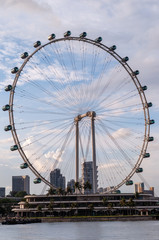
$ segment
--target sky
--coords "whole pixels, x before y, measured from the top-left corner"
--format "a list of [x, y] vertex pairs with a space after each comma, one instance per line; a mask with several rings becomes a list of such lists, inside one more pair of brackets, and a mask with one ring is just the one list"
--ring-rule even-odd
[[[86, 31], [91, 39], [101, 36], [105, 45], [110, 46], [114, 44], [118, 47], [116, 51], [119, 55], [129, 57], [129, 63], [132, 69], [140, 71], [139, 79], [142, 85], [146, 85], [148, 88], [146, 95], [148, 102], [152, 102], [153, 106], [150, 110], [151, 119], [155, 119], [155, 124], [151, 128], [151, 135], [156, 140], [148, 145], [148, 151], [151, 155], [151, 157], [143, 161], [142, 165], [144, 169], [143, 175], [150, 186], [154, 186], [156, 194], [159, 195], [159, 184], [158, 180], [159, 170], [159, 163], [158, 159], [159, 151], [159, 122], [158, 124], [159, 114], [158, 89], [159, 85], [158, 81], [159, 71], [158, 65], [159, 61], [158, 47], [159, 31], [159, 0], [97, 0], [82, 0], [78, 1], [68, 0], [11, 0], [0, 0], [0, 101], [2, 106], [8, 103], [9, 99], [9, 94], [4, 91], [4, 86], [13, 82], [14, 77], [10, 74], [10, 69], [15, 66], [19, 66], [23, 63], [19, 56], [26, 50], [30, 53], [34, 52], [33, 43], [39, 39], [43, 44], [47, 42], [47, 36], [54, 32], [58, 38], [62, 37], [65, 31], [71, 30], [73, 36], [78, 36], [81, 32]], [[10, 132], [4, 132], [4, 127], [9, 121], [7, 112], [0, 111], [0, 187], [6, 187], [6, 192], [11, 191], [12, 181], [12, 176], [22, 175], [22, 170], [18, 169], [22, 160], [19, 154], [12, 153], [9, 149], [13, 142], [12, 137]], [[39, 194], [42, 188], [31, 184], [31, 193]], [[30, 175], [32, 183], [34, 176], [28, 168], [24, 174]]]

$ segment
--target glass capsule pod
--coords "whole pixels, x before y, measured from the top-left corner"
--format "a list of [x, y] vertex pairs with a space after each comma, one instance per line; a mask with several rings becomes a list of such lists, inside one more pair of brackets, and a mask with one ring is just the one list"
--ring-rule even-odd
[[55, 39], [56, 35], [53, 33], [52, 34], [48, 36], [48, 39], [49, 41]]
[[3, 106], [2, 109], [3, 111], [7, 111], [10, 110], [10, 106], [11, 105], [7, 104]]
[[5, 87], [5, 91], [11, 91], [12, 89], [12, 85], [8, 85]]
[[143, 172], [143, 168], [137, 168], [136, 171], [136, 173], [140, 173]]
[[135, 76], [139, 74], [139, 70], [137, 70], [133, 72], [132, 75]]
[[153, 119], [151, 120], [149, 120], [148, 123], [150, 125], [154, 124], [155, 122]]
[[143, 156], [143, 158], [149, 158], [150, 157], [150, 153], [145, 153]]
[[151, 102], [147, 103], [146, 107], [147, 106], [148, 107], [152, 107], [152, 103]]
[[28, 53], [27, 52], [23, 52], [25, 53], [21, 54], [21, 58], [24, 59], [28, 57]]
[[69, 37], [71, 35], [71, 31], [68, 31], [64, 33], [64, 37]]
[[11, 69], [11, 73], [13, 74], [17, 73], [19, 69], [17, 68], [19, 67], [15, 67]]
[[9, 148], [11, 149], [9, 150], [14, 151], [18, 149], [18, 145], [14, 145]]
[[41, 183], [41, 179], [39, 178], [35, 178], [33, 182], [35, 183], [33, 184], [36, 184]]
[[102, 37], [99, 37], [95, 39], [95, 42], [99, 42], [98, 43], [102, 41]]
[[142, 90], [144, 91], [147, 90], [147, 86], [142, 86], [141, 89]]
[[26, 163], [22, 163], [20, 166], [21, 170], [22, 169], [28, 168], [28, 164]]
[[41, 44], [41, 42], [40, 41], [36, 41], [33, 46], [35, 47], [33, 48], [36, 48], [40, 46]]
[[6, 131], [8, 131], [12, 130], [12, 126], [10, 125], [8, 125], [4, 127], [5, 132]]
[[86, 37], [88, 35], [86, 34], [88, 33], [84, 32], [80, 34], [79, 37], [82, 38]]
[[122, 62], [127, 62], [129, 59], [127, 56], [123, 58], [122, 57]]
[[129, 180], [127, 181], [126, 182], [127, 187], [129, 185], [133, 185], [133, 181], [132, 180]]
[[111, 52], [112, 51], [116, 50], [116, 47], [117, 49], [116, 45], [114, 45], [109, 48]]
[[154, 141], [154, 137], [149, 137], [148, 140], [148, 142]]

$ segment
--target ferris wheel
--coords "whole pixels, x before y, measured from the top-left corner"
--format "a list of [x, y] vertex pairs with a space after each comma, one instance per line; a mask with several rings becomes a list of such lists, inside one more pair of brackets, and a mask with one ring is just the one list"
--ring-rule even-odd
[[39, 183], [42, 181], [51, 187], [56, 187], [50, 181], [50, 172], [56, 169], [60, 169], [62, 176], [65, 176], [67, 182], [73, 179], [78, 182], [83, 178], [84, 164], [88, 162], [92, 163], [93, 193], [97, 193], [99, 188], [103, 188], [106, 192], [115, 191], [124, 184], [129, 185], [133, 185], [132, 175], [143, 172], [141, 164], [143, 159], [151, 156], [146, 151], [149, 142], [155, 140], [150, 135], [150, 125], [154, 124], [154, 120], [150, 119], [149, 110], [153, 103], [146, 101], [145, 92], [148, 86], [142, 86], [137, 77], [139, 70], [134, 71], [128, 64], [129, 57], [121, 57], [117, 54], [115, 45], [108, 47], [102, 43], [102, 38], [99, 37], [94, 40], [87, 38], [87, 32], [81, 33], [79, 37], [72, 37], [70, 31], [67, 31], [62, 38], [56, 39], [55, 34], [51, 34], [48, 38], [49, 42], [43, 45], [38, 41], [34, 43], [35, 50], [29, 55], [26, 51], [21, 55], [22, 63], [20, 67], [14, 67], [11, 72], [15, 77], [12, 85], [6, 86], [5, 90], [10, 92], [9, 104], [6, 104], [3, 108], [4, 111], [9, 111], [9, 118], [10, 124], [5, 127], [5, 131], [11, 131], [14, 139], [14, 145], [10, 147], [12, 151], [18, 150], [24, 162], [19, 166], [23, 169], [29, 167], [36, 176], [34, 183]]

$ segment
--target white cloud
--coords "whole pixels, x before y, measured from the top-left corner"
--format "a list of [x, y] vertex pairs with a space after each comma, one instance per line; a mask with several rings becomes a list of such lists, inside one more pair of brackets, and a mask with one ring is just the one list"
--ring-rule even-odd
[[127, 128], [121, 128], [119, 129], [111, 135], [113, 136], [113, 137], [117, 139], [120, 138], [126, 138], [131, 136], [132, 134], [131, 130]]

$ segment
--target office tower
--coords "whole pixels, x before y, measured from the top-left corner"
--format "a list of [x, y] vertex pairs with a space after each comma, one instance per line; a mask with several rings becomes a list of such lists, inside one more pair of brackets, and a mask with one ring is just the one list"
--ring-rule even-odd
[[12, 176], [12, 189], [13, 193], [15, 190], [15, 192], [24, 191], [28, 194], [30, 194], [30, 178], [27, 174], [26, 176]]
[[62, 188], [64, 191], [65, 187], [65, 177], [61, 174], [60, 169], [57, 168], [50, 172], [50, 183], [57, 188]]
[[[93, 162], [91, 161], [87, 161], [89, 162], [84, 162], [82, 165], [82, 185], [84, 186], [87, 181], [91, 186], [91, 189], [87, 188], [87, 189], [82, 188], [84, 189], [82, 190], [84, 194], [89, 193], [93, 193]], [[97, 185], [98, 187], [98, 184]]]
[[139, 193], [143, 193], [144, 191], [144, 183], [143, 182], [141, 183], [136, 183], [135, 186], [135, 193], [138, 192]]
[[68, 180], [67, 187], [70, 187], [73, 193], [74, 191], [75, 193], [75, 180], [73, 179], [72, 178], [69, 182]]
[[5, 188], [4, 187], [0, 187], [0, 197], [5, 197]]

